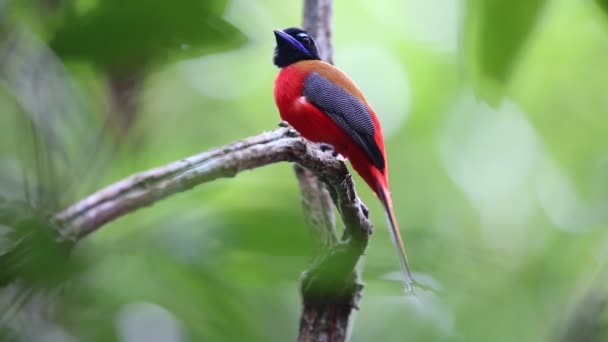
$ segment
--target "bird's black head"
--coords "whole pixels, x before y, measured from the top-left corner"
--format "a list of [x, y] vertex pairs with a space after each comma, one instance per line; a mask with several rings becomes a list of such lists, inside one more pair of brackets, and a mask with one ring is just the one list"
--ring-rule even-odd
[[303, 60], [320, 60], [319, 54], [314, 41], [310, 35], [305, 31], [294, 27], [283, 30], [274, 30], [277, 44], [275, 48], [273, 62], [277, 67], [282, 68]]

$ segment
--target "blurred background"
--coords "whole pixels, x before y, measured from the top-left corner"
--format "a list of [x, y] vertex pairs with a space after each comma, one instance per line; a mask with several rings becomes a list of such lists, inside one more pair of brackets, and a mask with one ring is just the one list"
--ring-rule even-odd
[[[277, 127], [279, 121], [271, 91], [276, 70], [271, 61], [274, 42], [272, 29], [300, 25], [302, 5], [299, 1], [199, 0], [162, 1], [74, 0], [0, 0], [0, 286], [0, 341], [295, 341], [301, 308], [297, 282], [316, 249], [303, 220], [297, 186], [290, 164], [277, 164], [204, 185], [113, 222], [74, 246], [55, 246], [46, 217], [90, 193], [128, 175]], [[369, 208], [376, 228], [364, 261], [364, 294], [352, 331], [352, 341], [519, 341], [607, 339], [605, 310], [608, 210], [608, 3], [601, 0], [522, 0], [514, 1], [454, 0], [336, 1], [334, 8], [335, 63], [357, 82], [377, 111], [385, 129], [395, 207], [416, 279], [425, 285], [412, 296], [403, 295], [398, 262], [379, 203], [357, 177], [358, 191]]]

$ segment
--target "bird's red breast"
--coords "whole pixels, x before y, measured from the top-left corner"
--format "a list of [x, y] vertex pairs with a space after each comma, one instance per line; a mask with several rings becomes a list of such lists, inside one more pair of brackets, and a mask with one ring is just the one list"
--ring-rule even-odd
[[370, 161], [369, 154], [357, 144], [353, 143], [352, 137], [333, 120], [329, 115], [309, 101], [304, 93], [304, 85], [307, 78], [312, 72], [322, 76], [354, 97], [367, 108], [374, 126], [373, 139], [379, 150], [382, 160], [386, 160], [385, 148], [379, 121], [373, 110], [363, 95], [361, 91], [349, 77], [333, 65], [317, 60], [305, 60], [293, 64], [282, 69], [275, 80], [274, 91], [275, 100], [282, 119], [288, 122], [305, 138], [312, 141], [326, 143], [332, 145], [337, 152], [349, 159], [355, 169], [376, 193], [378, 179], [385, 181], [384, 186], [388, 186], [388, 175], [385, 164], [381, 170]]

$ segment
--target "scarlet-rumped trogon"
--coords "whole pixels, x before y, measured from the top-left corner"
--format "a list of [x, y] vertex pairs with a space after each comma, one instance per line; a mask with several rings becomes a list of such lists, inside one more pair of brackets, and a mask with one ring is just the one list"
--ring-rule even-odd
[[353, 167], [377, 195], [384, 207], [390, 228], [392, 238], [398, 250], [406, 284], [409, 288], [413, 282], [393, 208], [390, 194], [385, 146], [380, 123], [374, 111], [354, 82], [344, 73], [332, 65], [321, 61], [314, 40], [306, 31], [298, 28], [288, 28], [284, 30], [275, 30], [276, 46], [274, 53], [274, 64], [281, 69], [274, 83], [274, 97], [282, 119], [286, 121], [292, 126], [305, 138], [314, 142], [329, 144], [340, 154], [350, 160]]

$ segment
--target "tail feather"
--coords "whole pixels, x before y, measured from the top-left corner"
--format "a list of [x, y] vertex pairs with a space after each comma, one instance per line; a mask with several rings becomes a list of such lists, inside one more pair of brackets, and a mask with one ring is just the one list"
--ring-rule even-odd
[[403, 243], [397, 222], [393, 210], [391, 197], [387, 187], [379, 183], [377, 192], [384, 207], [388, 222], [392, 239], [397, 249], [405, 279], [405, 283], [409, 291], [413, 283], [413, 278], [409, 266]]

